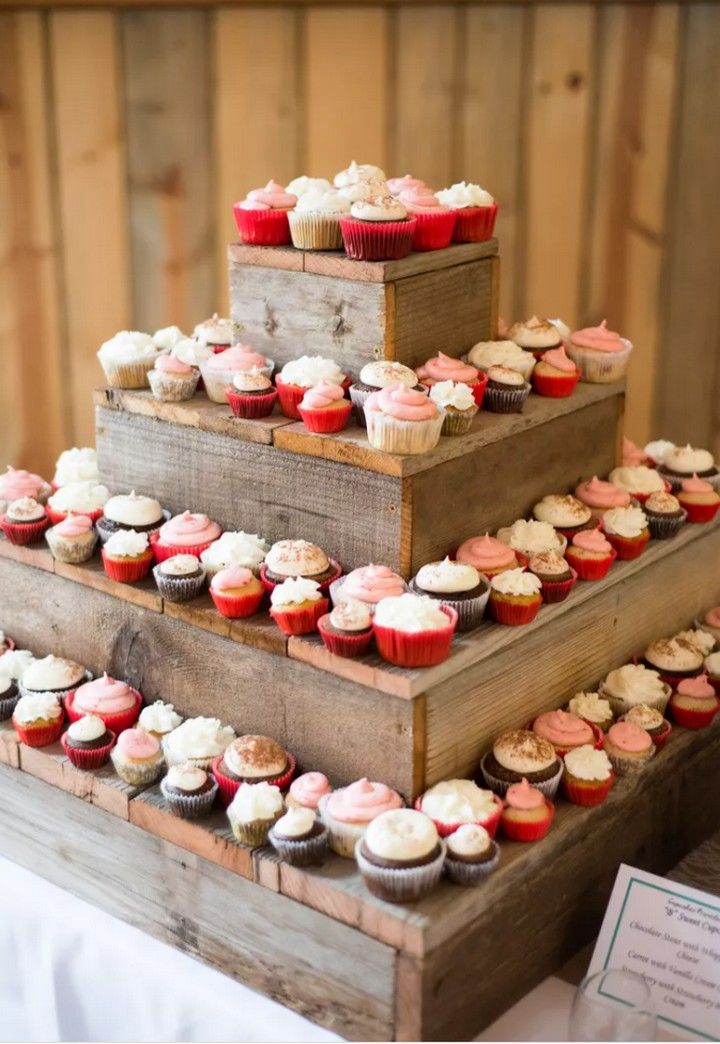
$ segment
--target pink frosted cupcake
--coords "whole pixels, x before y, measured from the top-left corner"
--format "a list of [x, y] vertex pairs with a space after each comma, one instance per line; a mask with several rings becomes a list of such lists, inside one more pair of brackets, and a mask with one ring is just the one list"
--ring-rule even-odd
[[199, 378], [199, 371], [176, 357], [169, 355], [162, 355], [157, 358], [153, 369], [148, 372], [148, 380], [154, 397], [160, 401], [171, 402], [185, 401], [191, 399], [195, 392]]
[[568, 397], [574, 389], [580, 378], [580, 371], [575, 362], [568, 357], [563, 346], [550, 349], [544, 353], [537, 363], [532, 374], [532, 385], [535, 392], [541, 396], [557, 398]]
[[234, 374], [248, 372], [253, 369], [258, 369], [266, 376], [270, 376], [274, 367], [274, 361], [242, 345], [236, 345], [221, 352], [212, 355], [199, 364], [208, 397], [215, 402], [226, 403], [226, 389], [233, 384]]
[[288, 216], [288, 212], [294, 208], [297, 202], [297, 196], [287, 192], [283, 186], [271, 179], [264, 187], [251, 190], [244, 201], [235, 203], [233, 209], [237, 230], [244, 244], [270, 246], [289, 244], [291, 240]]
[[439, 202], [456, 212], [456, 221], [453, 232], [453, 242], [482, 242], [490, 239], [493, 235], [498, 206], [491, 194], [478, 185], [462, 181], [436, 193]]
[[376, 449], [399, 454], [420, 454], [433, 449], [438, 443], [445, 415], [427, 395], [399, 383], [390, 385], [370, 395], [365, 402], [364, 408], [369, 442]]
[[707, 674], [703, 674], [696, 677], [684, 679], [678, 683], [677, 689], [670, 698], [669, 707], [674, 720], [684, 728], [693, 729], [698, 729], [710, 726], [720, 706], [714, 686], [708, 680]]
[[539, 715], [532, 724], [532, 731], [552, 743], [557, 755], [561, 757], [574, 748], [585, 745], [602, 747], [603, 735], [601, 730], [587, 721], [574, 714], [559, 709]]
[[326, 434], [339, 432], [346, 427], [352, 410], [352, 403], [345, 397], [343, 387], [330, 381], [323, 379], [315, 386], [307, 390], [298, 406], [298, 411], [305, 426], [310, 432]]
[[98, 540], [98, 536], [92, 521], [87, 515], [70, 515], [45, 533], [45, 537], [53, 557], [57, 560], [68, 563], [77, 564], [84, 562], [92, 557]]
[[606, 576], [617, 556], [615, 549], [599, 530], [583, 530], [573, 536], [572, 541], [565, 554], [566, 561], [575, 571], [579, 579], [587, 581], [594, 581], [602, 579]]
[[291, 783], [285, 800], [288, 808], [296, 807], [305, 808], [317, 811], [320, 800], [331, 793], [333, 789], [326, 776], [318, 771], [310, 771], [299, 776]]
[[600, 480], [594, 475], [590, 480], [580, 483], [575, 490], [575, 497], [590, 508], [594, 519], [599, 520], [605, 511], [618, 507], [629, 507], [631, 500], [630, 493], [617, 487], [611, 482]]
[[330, 586], [330, 595], [335, 606], [339, 606], [350, 600], [361, 601], [373, 612], [380, 601], [387, 597], [398, 597], [408, 591], [408, 586], [405, 580], [387, 566], [370, 564], [356, 569], [334, 581]]
[[579, 368], [584, 381], [591, 383], [611, 383], [622, 379], [626, 374], [630, 355], [633, 348], [632, 342], [607, 329], [607, 324], [604, 319], [599, 326], [587, 328], [573, 332], [567, 345], [567, 353]]
[[197, 557], [221, 535], [221, 527], [204, 514], [187, 511], [175, 516], [161, 526], [159, 530], [151, 534], [150, 542], [157, 563], [178, 554], [191, 554]]
[[111, 759], [117, 775], [125, 782], [134, 786], [148, 786], [159, 778], [165, 766], [164, 758], [159, 741], [153, 736], [138, 728], [131, 728], [121, 733], [111, 753]]
[[520, 565], [514, 550], [506, 543], [487, 534], [470, 538], [462, 543], [458, 549], [455, 558], [460, 562], [472, 565], [489, 580], [494, 576], [506, 570], [515, 569]]
[[401, 197], [404, 191], [428, 189], [424, 181], [409, 174], [406, 174], [401, 177], [389, 178], [386, 183], [390, 195], [394, 197]]
[[636, 774], [643, 770], [655, 753], [656, 749], [651, 736], [642, 728], [627, 721], [620, 721], [610, 727], [606, 736], [604, 748], [614, 770], [617, 775], [631, 775]]
[[7, 471], [0, 476], [0, 514], [4, 513], [10, 503], [24, 497], [30, 497], [44, 505], [53, 491], [51, 485], [40, 476], [24, 470], [16, 470], [8, 465]]
[[111, 678], [105, 673], [102, 677], [85, 683], [69, 694], [64, 702], [69, 721], [74, 722], [86, 715], [91, 714], [100, 718], [107, 728], [118, 734], [134, 725], [138, 718], [142, 707], [142, 697], [140, 693], [125, 682]]
[[409, 215], [415, 218], [416, 222], [411, 248], [416, 251], [429, 251], [443, 249], [450, 245], [456, 220], [456, 212], [441, 203], [431, 189], [424, 186], [406, 187], [397, 196], [405, 206]]
[[437, 356], [428, 360], [416, 370], [418, 381], [426, 387], [431, 387], [439, 382], [449, 381], [466, 384], [471, 387], [476, 404], [481, 406], [487, 382], [487, 376], [480, 373], [477, 368], [459, 359], [450, 357], [439, 351]]
[[631, 467], [642, 466], [654, 466], [656, 463], [648, 454], [624, 434], [622, 441], [621, 462], [623, 466]]
[[328, 828], [330, 848], [344, 858], [354, 859], [355, 844], [363, 836], [368, 825], [372, 820], [384, 812], [403, 807], [403, 801], [399, 794], [383, 783], [369, 781], [366, 777], [320, 798], [319, 805], [320, 817]]

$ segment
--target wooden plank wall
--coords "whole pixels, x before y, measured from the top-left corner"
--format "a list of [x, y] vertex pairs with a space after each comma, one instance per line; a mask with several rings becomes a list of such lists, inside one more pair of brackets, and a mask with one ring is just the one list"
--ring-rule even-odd
[[186, 327], [226, 303], [224, 243], [233, 236], [230, 203], [269, 175], [285, 181], [297, 173], [330, 174], [354, 157], [383, 164], [391, 173], [413, 172], [438, 185], [463, 177], [486, 184], [502, 203], [498, 228], [502, 258], [501, 313], [507, 320], [537, 312], [561, 316], [572, 325], [607, 320], [634, 340], [627, 426], [637, 440], [656, 434], [720, 447], [720, 346], [716, 306], [720, 287], [720, 212], [713, 197], [720, 170], [720, 6], [711, 4], [481, 3], [203, 7], [193, 9], [98, 7], [91, 10], [5, 11], [0, 20], [0, 464], [19, 463], [47, 472], [61, 447], [92, 441], [91, 387], [100, 379], [94, 356], [99, 342], [125, 325], [148, 330], [170, 322]]

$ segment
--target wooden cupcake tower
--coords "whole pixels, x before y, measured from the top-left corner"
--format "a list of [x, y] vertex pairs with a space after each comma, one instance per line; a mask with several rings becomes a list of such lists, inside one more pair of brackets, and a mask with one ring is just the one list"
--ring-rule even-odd
[[[720, 723], [695, 734], [676, 729], [662, 754], [635, 780], [621, 780], [603, 806], [589, 810], [560, 803], [549, 837], [534, 846], [502, 842], [502, 865], [479, 890], [445, 885], [415, 907], [393, 907], [370, 896], [351, 863], [333, 857], [317, 871], [288, 867], [264, 849], [251, 852], [234, 844], [222, 813], [193, 825], [170, 816], [157, 787], [130, 791], [104, 770], [91, 778], [70, 767], [59, 746], [34, 751], [17, 744], [11, 727], [0, 727], [0, 852], [352, 1039], [468, 1039], [593, 936], [620, 860], [663, 871], [720, 823], [720, 808], [695, 799], [720, 788]], [[98, 563], [64, 566], [43, 550], [0, 545], [4, 629], [39, 655], [58, 652], [131, 681], [150, 699], [170, 699], [184, 715], [215, 714], [241, 732], [267, 732], [294, 752], [303, 768], [323, 769], [337, 785], [365, 775], [397, 787], [409, 800], [440, 779], [473, 774], [496, 733], [560, 705], [627, 660], [652, 638], [686, 627], [701, 609], [720, 600], [720, 525], [687, 526], [670, 542], [654, 542], [638, 561], [616, 564], [604, 581], [578, 585], [566, 602], [544, 608], [534, 623], [518, 630], [488, 623], [456, 639], [449, 660], [425, 671], [393, 668], [374, 655], [354, 662], [329, 655], [317, 638], [285, 638], [267, 617], [231, 622], [217, 615], [208, 596], [183, 606], [164, 602], [151, 580], [130, 588], [108, 580]], [[101, 477], [112, 489], [150, 493], [171, 510], [203, 510], [227, 527], [262, 533], [267, 539], [305, 536], [348, 567], [382, 561], [410, 577], [423, 563], [450, 552], [463, 539], [521, 518], [542, 494], [570, 489], [582, 478], [606, 474], [616, 462], [624, 388], [581, 384], [568, 400], [530, 398], [522, 415], [478, 414], [468, 437], [444, 438], [431, 454], [408, 458], [373, 451], [360, 428], [322, 437], [277, 414], [264, 421], [243, 421], [199, 395], [190, 403], [158, 404], [148, 392], [97, 391], [97, 440]], [[280, 364], [303, 353], [329, 355], [354, 375], [368, 359], [389, 357], [414, 367], [439, 350], [457, 356], [495, 334], [499, 263], [496, 240], [382, 264], [352, 262], [337, 255], [230, 246], [231, 311], [241, 336]]]

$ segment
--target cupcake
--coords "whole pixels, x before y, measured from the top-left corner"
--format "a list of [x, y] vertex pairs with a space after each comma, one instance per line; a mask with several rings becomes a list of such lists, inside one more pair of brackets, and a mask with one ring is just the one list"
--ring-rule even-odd
[[633, 560], [641, 555], [650, 538], [650, 534], [646, 516], [641, 508], [632, 506], [624, 508], [615, 508], [603, 513], [602, 518], [602, 524], [605, 536], [616, 552], [619, 560]]
[[[508, 330], [509, 339], [539, 360], [545, 357], [545, 353], [552, 350], [557, 351], [562, 350], [562, 338], [556, 326], [550, 320], [533, 315], [530, 319], [514, 323]], [[573, 363], [573, 371], [577, 370]]]
[[583, 530], [573, 536], [572, 541], [565, 552], [565, 559], [580, 579], [588, 581], [604, 579], [618, 554], [605, 536], [598, 530]]
[[262, 583], [251, 570], [242, 566], [229, 566], [216, 573], [211, 580], [209, 590], [215, 607], [222, 616], [233, 619], [250, 617], [259, 611], [265, 596], [265, 589]]
[[467, 779], [453, 779], [440, 782], [427, 790], [416, 802], [415, 807], [431, 819], [442, 837], [447, 837], [464, 824], [468, 823], [482, 826], [491, 837], [495, 836], [502, 809], [502, 801], [491, 791], [480, 788], [474, 781]]
[[19, 693], [17, 682], [7, 674], [0, 671], [0, 721], [5, 721], [10, 719], [17, 703], [19, 698]]
[[521, 413], [530, 391], [530, 384], [526, 382], [522, 374], [518, 371], [505, 366], [496, 365], [489, 368], [487, 372], [488, 380], [485, 392], [484, 405], [486, 410], [496, 413]]
[[665, 452], [662, 462], [657, 470], [672, 484], [673, 491], [679, 489], [684, 479], [696, 476], [707, 481], [717, 490], [720, 483], [720, 472], [711, 453], [707, 450], [693, 447], [689, 443], [685, 446], [675, 446]]
[[307, 390], [298, 406], [298, 412], [307, 430], [314, 433], [337, 433], [347, 426], [352, 408], [351, 402], [345, 398], [342, 386], [323, 379], [315, 386]]
[[536, 361], [532, 352], [524, 350], [512, 340], [477, 342], [468, 352], [467, 359], [474, 366], [486, 373], [492, 366], [500, 366], [515, 370], [523, 375], [525, 380], [529, 381], [536, 365]]
[[148, 371], [147, 378], [154, 397], [159, 401], [168, 402], [177, 402], [186, 401], [192, 398], [196, 390], [199, 378], [199, 370], [185, 363], [178, 358], [170, 355], [161, 355], [155, 361], [153, 369]]
[[107, 728], [117, 734], [134, 725], [139, 716], [142, 705], [141, 693], [123, 681], [110, 678], [105, 672], [102, 677], [85, 683], [79, 686], [65, 697], [65, 705], [69, 719], [73, 722], [84, 715], [90, 714], [99, 717], [105, 724]]
[[704, 670], [710, 682], [713, 686], [717, 695], [720, 696], [720, 652], [714, 652], [707, 656], [704, 661]]
[[412, 251], [429, 251], [447, 248], [450, 244], [453, 236], [457, 213], [441, 202], [428, 186], [408, 186], [393, 194], [404, 204], [409, 216], [415, 219], [416, 223], [412, 240]]
[[106, 486], [90, 482], [73, 482], [62, 487], [49, 497], [47, 507], [48, 514], [53, 524], [58, 523], [71, 514], [87, 514], [94, 523], [102, 516], [104, 507], [110, 495]]
[[572, 714], [586, 721], [595, 726], [605, 733], [614, 720], [614, 714], [610, 702], [597, 692], [580, 692], [571, 698], [566, 709]]
[[266, 782], [260, 782], [239, 787], [226, 811], [234, 836], [238, 843], [253, 848], [261, 847], [266, 844], [269, 831], [283, 813], [283, 799], [279, 788]]
[[316, 178], [303, 175], [293, 179], [285, 187], [286, 192], [293, 194], [299, 199], [306, 194], [312, 194], [321, 193], [333, 187], [327, 178]]
[[378, 191], [368, 198], [357, 200], [351, 204], [350, 214], [341, 216], [340, 223], [344, 249], [349, 258], [366, 261], [398, 260], [410, 254], [417, 221], [414, 216], [409, 215], [405, 205], [397, 199], [387, 194], [385, 188], [379, 187]]
[[663, 491], [650, 494], [644, 504], [643, 510], [646, 516], [651, 538], [656, 539], [667, 539], [677, 534], [687, 519], [687, 513], [681, 506], [676, 497]]
[[364, 408], [369, 443], [376, 449], [399, 454], [419, 454], [430, 451], [438, 444], [445, 415], [427, 395], [399, 383], [383, 388], [367, 397]]
[[133, 786], [148, 786], [156, 781], [162, 774], [165, 764], [160, 742], [152, 735], [138, 728], [130, 728], [124, 730], [118, 737], [117, 742], [111, 753], [111, 759], [117, 775], [126, 783]]
[[99, 482], [99, 477], [96, 450], [92, 447], [73, 447], [61, 452], [55, 464], [55, 470], [52, 485], [56, 489], [75, 481], [89, 481], [95, 483]]
[[578, 531], [596, 528], [590, 508], [572, 495], [551, 494], [544, 497], [534, 505], [533, 515], [536, 520], [548, 523], [558, 532], [570, 540]]
[[484, 393], [486, 381], [475, 367], [459, 359], [451, 357], [439, 352], [437, 356], [429, 359], [416, 370], [418, 381], [423, 385], [431, 389], [439, 383], [453, 382], [466, 385], [472, 389], [476, 404], [480, 406]]
[[696, 523], [705, 523], [713, 520], [720, 506], [720, 495], [709, 482], [694, 475], [690, 478], [683, 479], [676, 493], [679, 504], [687, 513], [689, 522]]
[[331, 793], [333, 789], [324, 773], [312, 771], [303, 774], [294, 779], [290, 785], [285, 801], [288, 808], [305, 808], [316, 812], [322, 797]]
[[430, 388], [430, 398], [444, 414], [444, 418], [441, 431], [442, 435], [454, 436], [467, 434], [471, 428], [473, 419], [478, 410], [478, 406], [472, 390], [467, 384], [457, 383], [450, 380], [436, 383]]
[[634, 706], [642, 704], [658, 709], [662, 714], [665, 710], [670, 696], [670, 686], [664, 682], [658, 671], [647, 667], [642, 664], [627, 664], [610, 672], [600, 686], [600, 695], [609, 702], [615, 716], [625, 714]]
[[445, 846], [439, 837], [432, 821], [421, 813], [410, 809], [394, 809], [386, 812], [372, 820], [363, 837], [356, 842], [355, 857], [366, 887], [373, 895], [388, 902], [414, 902], [424, 897], [439, 883], [445, 860]]
[[670, 450], [675, 449], [675, 444], [669, 440], [660, 439], [654, 440], [647, 443], [642, 452], [647, 459], [646, 463], [657, 466], [662, 464], [666, 453]]
[[587, 807], [591, 807], [601, 804], [610, 792], [614, 782], [613, 765], [606, 751], [596, 749], [588, 743], [572, 749], [564, 756], [564, 771], [562, 779], [563, 794], [571, 803]]
[[112, 747], [115, 741], [115, 735], [97, 715], [87, 714], [72, 722], [60, 739], [66, 755], [74, 766], [82, 770], [94, 770], [103, 766], [109, 759]]
[[408, 585], [402, 577], [386, 566], [370, 564], [356, 569], [332, 582], [329, 589], [334, 606], [339, 606], [348, 600], [359, 601], [368, 607], [371, 613], [375, 611], [377, 604], [385, 597], [398, 597], [408, 591]]
[[0, 528], [9, 542], [16, 545], [26, 546], [39, 540], [51, 522], [44, 506], [31, 497], [24, 497], [13, 501], [9, 504], [4, 514], [0, 518]]
[[181, 342], [187, 339], [187, 335], [176, 325], [172, 325], [167, 327], [158, 329], [152, 336], [153, 342], [160, 351], [170, 353], [175, 346]]
[[342, 857], [352, 859], [355, 853], [355, 845], [364, 835], [368, 825], [374, 818], [387, 811], [401, 808], [403, 804], [401, 796], [384, 784], [370, 781], [365, 777], [320, 798], [319, 807], [320, 817], [328, 829], [328, 839], [331, 849]]
[[542, 581], [532, 573], [527, 572], [521, 568], [504, 571], [492, 577], [489, 603], [491, 615], [496, 622], [507, 625], [516, 626], [528, 624], [536, 617], [542, 603]]
[[42, 659], [30, 659], [19, 678], [19, 687], [21, 695], [37, 693], [50, 693], [59, 697], [64, 697], [74, 692], [78, 686], [92, 678], [91, 674], [81, 665], [71, 660], [50, 654]]
[[675, 722], [688, 729], [700, 729], [710, 725], [720, 706], [714, 686], [708, 680], [707, 675], [704, 673], [696, 677], [686, 678], [678, 683], [676, 690], [670, 697], [669, 705], [670, 711]]
[[104, 544], [114, 532], [133, 530], [139, 533], [149, 534], [158, 531], [168, 516], [159, 502], [153, 498], [137, 494], [134, 490], [129, 494], [110, 497], [105, 503], [102, 515], [96, 522], [96, 531]]
[[169, 766], [190, 762], [195, 765], [209, 771], [215, 758], [223, 753], [228, 745], [235, 737], [235, 731], [229, 726], [223, 726], [218, 718], [204, 717], [197, 717], [187, 719], [162, 738], [162, 745], [166, 761]]
[[328, 556], [316, 545], [304, 540], [282, 540], [274, 543], [266, 554], [264, 563], [260, 568], [260, 577], [268, 590], [272, 591], [275, 586], [288, 578], [303, 578], [316, 581], [324, 594], [341, 573], [341, 568], [338, 562]]
[[433, 562], [421, 567], [410, 586], [414, 593], [427, 596], [453, 608], [457, 614], [457, 630], [464, 631], [472, 630], [481, 624], [490, 593], [490, 585], [474, 566], [460, 561], [453, 561], [446, 557], [443, 561]]
[[35, 692], [22, 695], [18, 700], [12, 713], [12, 723], [20, 742], [32, 747], [41, 747], [49, 745], [57, 741], [62, 733], [63, 719], [63, 708], [58, 698], [53, 692]]
[[298, 200], [295, 209], [289, 213], [290, 236], [293, 244], [297, 249], [310, 250], [341, 250], [343, 246], [342, 234], [340, 224], [341, 217], [350, 214], [351, 202], [330, 186], [321, 190], [305, 192]]
[[266, 417], [272, 413], [278, 394], [269, 377], [257, 368], [246, 371], [241, 371], [233, 375], [232, 384], [225, 389], [226, 398], [234, 416], [243, 419], [256, 419]]
[[[699, 622], [700, 626], [707, 632], [715, 638], [716, 644], [720, 644], [720, 606], [716, 606], [706, 611]], [[0, 666], [2, 662], [0, 659]]]
[[674, 636], [677, 640], [685, 642], [696, 648], [704, 658], [715, 648], [715, 638], [713, 634], [701, 628], [695, 627], [691, 629], [679, 632]]
[[288, 215], [298, 201], [295, 195], [286, 191], [283, 186], [271, 179], [264, 187], [249, 191], [245, 200], [234, 203], [233, 212], [238, 232], [243, 243], [260, 246], [276, 246], [290, 243], [290, 231]]
[[213, 354], [221, 352], [232, 346], [234, 335], [233, 324], [231, 319], [227, 317], [221, 317], [215, 312], [210, 318], [201, 322], [194, 327], [194, 337], [198, 343], [210, 349]]
[[554, 806], [542, 792], [528, 782], [524, 777], [520, 782], [510, 785], [505, 794], [505, 801], [500, 820], [503, 832], [511, 840], [523, 842], [532, 842], [542, 839], [548, 832], [554, 817]]
[[661, 711], [656, 708], [643, 704], [636, 704], [629, 709], [624, 719], [632, 724], [644, 729], [651, 737], [656, 747], [662, 746], [672, 730], [670, 722], [665, 719]]
[[320, 617], [316, 625], [326, 649], [335, 655], [348, 658], [356, 657], [368, 650], [372, 640], [372, 614], [366, 603], [350, 598], [346, 598], [330, 612]]
[[117, 531], [109, 538], [101, 549], [102, 562], [106, 575], [112, 580], [123, 583], [135, 583], [147, 576], [152, 565], [153, 557], [147, 534], [130, 529]]
[[591, 383], [611, 383], [619, 380], [625, 376], [633, 346], [631, 342], [613, 331], [607, 330], [607, 324], [604, 319], [599, 326], [587, 328], [573, 332], [566, 346], [567, 353], [579, 368], [584, 381]]
[[511, 784], [519, 783], [524, 779], [538, 789], [547, 797], [552, 799], [556, 793], [563, 770], [563, 764], [554, 747], [548, 740], [529, 730], [516, 730], [504, 734], [496, 740], [491, 751], [484, 756], [481, 762], [481, 770], [486, 784], [496, 793], [504, 795]]
[[183, 719], [172, 703], [166, 703], [161, 700], [156, 700], [155, 702], [144, 707], [140, 713], [137, 726], [154, 735], [160, 742], [182, 723]]
[[396, 177], [387, 179], [387, 188], [390, 194], [395, 197], [400, 197], [404, 191], [411, 190], [426, 189], [427, 185], [424, 181], [409, 174], [406, 174], [400, 177]]
[[212, 402], [227, 404], [226, 390], [233, 384], [235, 375], [239, 373], [248, 373], [254, 370], [260, 370], [267, 378], [271, 376], [274, 366], [274, 362], [248, 346], [239, 344], [212, 355], [199, 365], [208, 397]]
[[88, 560], [93, 556], [98, 539], [96, 531], [91, 519], [85, 515], [70, 515], [46, 532], [45, 538], [52, 554], [55, 559], [70, 564], [79, 564]]
[[7, 676], [15, 681], [19, 681], [30, 666], [36, 662], [35, 656], [28, 650], [15, 648], [10, 639], [5, 638], [6, 648], [0, 657], [0, 673]]
[[544, 352], [533, 371], [532, 378], [532, 386], [534, 391], [541, 396], [557, 398], [567, 397], [571, 395], [580, 378], [580, 371], [574, 362], [567, 355], [564, 348], [561, 344], [558, 348], [551, 348]]
[[650, 735], [643, 729], [627, 721], [616, 722], [609, 730], [605, 740], [604, 749], [615, 773], [620, 776], [637, 774], [646, 766], [655, 753], [656, 748]]
[[580, 483], [575, 490], [575, 497], [584, 504], [590, 508], [594, 520], [600, 520], [604, 512], [613, 508], [630, 506], [631, 500], [630, 493], [620, 489], [611, 482], [599, 480], [596, 475], [591, 480]]
[[366, 198], [374, 192], [380, 183], [387, 188], [385, 184], [386, 178], [384, 171], [378, 166], [373, 164], [359, 164], [353, 160], [349, 166], [335, 175], [333, 181], [333, 185], [342, 192], [348, 189], [362, 188], [366, 194], [358, 194], [348, 193], [347, 197], [353, 200]]
[[557, 603], [565, 600], [576, 583], [577, 575], [564, 558], [557, 552], [550, 551], [536, 554], [530, 557], [528, 564], [528, 571], [536, 576], [541, 582], [541, 593], [543, 602], [548, 604]]
[[360, 371], [359, 380], [350, 385], [349, 392], [354, 409], [356, 419], [362, 427], [366, 426], [364, 410], [364, 405], [369, 395], [378, 390], [393, 384], [399, 383], [416, 390], [426, 390], [424, 385], [418, 383], [415, 371], [400, 363], [386, 360], [379, 360], [365, 364]]
[[448, 837], [446, 843], [447, 852], [445, 866], [447, 877], [455, 884], [470, 887], [479, 885], [498, 865], [500, 858], [500, 848], [483, 827], [475, 824], [464, 824]]
[[473, 566], [489, 580], [494, 576], [504, 571], [518, 568], [520, 564], [514, 550], [506, 543], [490, 536], [486, 532], [484, 536], [471, 537], [463, 542], [458, 549], [455, 556], [457, 561]]
[[448, 657], [458, 617], [454, 609], [427, 596], [404, 594], [398, 597], [384, 598], [377, 606], [373, 620], [373, 631], [379, 653], [384, 660], [397, 666], [409, 668], [437, 665]]
[[199, 557], [221, 534], [221, 527], [202, 513], [192, 513], [187, 510], [165, 522], [151, 537], [152, 550], [157, 564], [177, 554], [190, 554]]
[[655, 640], [646, 647], [642, 658], [644, 665], [658, 672], [664, 682], [675, 688], [679, 681], [700, 674], [702, 670], [704, 654], [697, 644], [679, 636]]
[[255, 575], [259, 575], [261, 566], [269, 549], [269, 544], [258, 534], [252, 534], [241, 531], [224, 531], [221, 536], [200, 554], [200, 561], [210, 579], [219, 571], [230, 566], [241, 566], [251, 570]]
[[245, 784], [269, 783], [281, 790], [288, 786], [296, 768], [295, 758], [279, 744], [268, 736], [247, 734], [232, 740], [223, 753], [214, 759], [212, 768], [213, 775], [220, 789], [221, 799], [225, 805], [229, 804], [239, 787]]
[[592, 746], [602, 744], [602, 734], [601, 730], [573, 713], [559, 709], [539, 715], [532, 724], [532, 731], [550, 742], [553, 746], [557, 754], [561, 757], [574, 748], [588, 744]]
[[665, 481], [656, 469], [643, 466], [620, 466], [611, 472], [609, 478], [611, 483], [616, 487], [628, 493], [633, 498], [641, 503], [645, 502], [651, 493], [667, 492]]
[[184, 554], [176, 554], [162, 561], [153, 568], [153, 575], [159, 592], [164, 599], [172, 603], [182, 603], [192, 600], [200, 595], [204, 586], [206, 575], [203, 565], [194, 555]]
[[42, 504], [46, 503], [52, 492], [52, 487], [41, 476], [22, 470], [17, 470], [8, 466], [6, 472], [0, 475], [0, 514], [4, 514], [10, 503], [25, 497], [30, 497]]
[[327, 828], [316, 816], [315, 812], [308, 808], [294, 807], [287, 810], [275, 823], [268, 833], [268, 841], [281, 859], [293, 866], [308, 866], [321, 864], [327, 850]]
[[285, 364], [276, 377], [276, 384], [282, 413], [290, 419], [300, 420], [299, 405], [308, 389], [316, 387], [324, 380], [334, 385], [344, 385], [346, 376], [334, 360], [321, 356], [310, 356], [304, 355]]
[[289, 577], [273, 587], [270, 597], [271, 606], [270, 615], [283, 633], [288, 636], [312, 633], [317, 629], [319, 619], [328, 612], [329, 600], [323, 595], [319, 582], [303, 577]]
[[148, 386], [148, 375], [161, 352], [151, 336], [137, 331], [121, 331], [102, 344], [96, 353], [109, 387], [128, 389], [142, 389]]
[[218, 791], [217, 783], [205, 770], [191, 763], [171, 766], [160, 783], [160, 789], [171, 813], [183, 819], [193, 820], [208, 814], [211, 810]]
[[498, 205], [490, 194], [478, 185], [462, 181], [436, 193], [439, 202], [455, 212], [456, 219], [453, 231], [453, 242], [459, 243], [470, 242], [482, 242], [492, 238], [498, 209]]
[[[195, 368], [200, 369], [202, 363], [206, 362], [214, 353], [212, 348], [193, 337], [194, 338], [184, 338], [178, 341], [171, 349], [170, 355]], [[201, 380], [197, 383], [199, 388], [203, 388], [204, 384]]]

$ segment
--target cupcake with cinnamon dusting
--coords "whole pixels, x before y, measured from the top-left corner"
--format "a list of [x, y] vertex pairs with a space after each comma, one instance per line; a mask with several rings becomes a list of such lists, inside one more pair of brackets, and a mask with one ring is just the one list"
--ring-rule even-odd
[[646, 516], [652, 539], [669, 539], [679, 531], [687, 519], [687, 514], [676, 497], [663, 491], [650, 494], [644, 505], [644, 512]]
[[516, 730], [504, 734], [496, 740], [491, 751], [484, 756], [481, 763], [481, 770], [486, 784], [498, 794], [505, 794], [511, 784], [520, 782], [524, 778], [539, 789], [547, 797], [552, 798], [556, 792], [562, 773], [562, 763], [553, 745], [550, 741], [530, 730]]
[[534, 505], [533, 516], [537, 520], [549, 523], [555, 530], [563, 535], [569, 540], [578, 532], [585, 529], [593, 529], [597, 526], [589, 507], [571, 494], [551, 494], [544, 497]]

